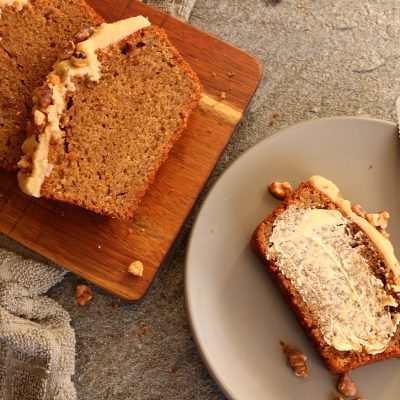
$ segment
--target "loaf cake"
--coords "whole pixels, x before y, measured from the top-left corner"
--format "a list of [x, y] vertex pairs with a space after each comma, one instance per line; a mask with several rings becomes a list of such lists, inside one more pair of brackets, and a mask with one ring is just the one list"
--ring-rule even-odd
[[22, 154], [21, 146], [26, 136], [25, 130], [32, 106], [32, 92], [35, 87], [41, 85], [64, 47], [73, 39], [75, 33], [87, 26], [94, 26], [99, 25], [104, 21], [82, 0], [0, 0], [0, 7], [0, 166], [9, 170], [17, 168], [17, 164]]
[[93, 32], [87, 30], [83, 41], [76, 44], [71, 57], [56, 64], [43, 85], [36, 90], [33, 111], [33, 125], [23, 146], [24, 155], [19, 164], [18, 180], [21, 188], [25, 193], [37, 197], [41, 196], [75, 204], [99, 213], [128, 220], [154, 178], [159, 166], [167, 157], [170, 149], [185, 128], [190, 112], [200, 99], [201, 87], [198, 78], [172, 45], [161, 28], [154, 26], [144, 17], [137, 16], [111, 24], [103, 24]]
[[252, 245], [293, 310], [297, 318], [329, 369], [335, 373], [345, 372], [369, 363], [400, 356], [399, 306], [400, 302], [400, 268], [385, 229], [388, 213], [366, 214], [359, 205], [353, 205], [343, 198], [335, 184], [321, 176], [315, 176], [304, 182], [256, 228], [252, 238]]

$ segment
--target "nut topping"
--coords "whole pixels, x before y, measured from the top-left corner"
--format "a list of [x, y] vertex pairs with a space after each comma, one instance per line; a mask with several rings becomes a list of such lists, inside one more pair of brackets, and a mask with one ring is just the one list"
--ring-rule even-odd
[[39, 127], [45, 124], [46, 118], [45, 114], [38, 110], [35, 110], [34, 113], [34, 123], [36, 127]]
[[90, 287], [84, 284], [79, 284], [78, 286], [77, 284], [75, 291], [76, 299], [76, 303], [81, 306], [85, 305], [88, 302], [92, 299], [93, 295], [91, 290]]
[[352, 211], [357, 215], [365, 219], [367, 214], [366, 213], [362, 208], [360, 204], [353, 204], [351, 207]]
[[31, 156], [27, 154], [28, 155], [23, 155], [18, 163], [18, 167], [22, 172], [27, 174], [31, 174], [32, 170], [32, 158]]
[[382, 211], [382, 212], [371, 214], [367, 214], [366, 217], [367, 221], [372, 225], [377, 228], [377, 230], [386, 238], [390, 237], [389, 236], [389, 235], [385, 230], [388, 224], [388, 221], [390, 217], [389, 213], [386, 211]]
[[351, 380], [348, 374], [349, 373], [342, 373], [339, 380], [338, 385], [337, 387], [340, 394], [347, 397], [350, 396], [355, 396], [357, 391], [355, 383]]
[[303, 378], [308, 378], [308, 371], [306, 363], [307, 358], [305, 354], [293, 349], [289, 346], [281, 341], [280, 342], [283, 351], [286, 355], [289, 366], [294, 370], [296, 376]]
[[39, 87], [35, 90], [35, 94], [37, 98], [39, 106], [44, 109], [51, 105], [52, 101], [52, 89], [49, 88], [47, 84], [43, 85], [44, 86]]
[[57, 75], [54, 74], [50, 75], [48, 79], [49, 83], [50, 83], [55, 86], [60, 84], [61, 82], [60, 77]]
[[144, 266], [143, 268], [143, 263], [140, 261], [135, 261], [131, 263], [128, 268], [128, 272], [136, 276], [142, 276], [143, 274]]
[[77, 43], [81, 42], [88, 39], [94, 32], [94, 28], [92, 26], [88, 26], [78, 31], [74, 36], [74, 42]]
[[275, 197], [281, 200], [283, 200], [292, 192], [292, 188], [289, 182], [281, 182], [275, 181], [270, 184], [268, 188], [271, 194]]

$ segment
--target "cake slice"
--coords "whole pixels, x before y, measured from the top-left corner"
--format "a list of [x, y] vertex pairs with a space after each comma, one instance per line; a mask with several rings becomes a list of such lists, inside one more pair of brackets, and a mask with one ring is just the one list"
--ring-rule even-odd
[[144, 17], [138, 16], [111, 24], [103, 24], [93, 32], [89, 32], [85, 40], [76, 44], [71, 57], [55, 65], [44, 84], [35, 91], [33, 113], [33, 125], [23, 146], [24, 155], [19, 163], [20, 169], [18, 176], [20, 187], [25, 193], [37, 197], [43, 196], [75, 204], [102, 214], [125, 219], [130, 217], [155, 176], [156, 172], [185, 127], [190, 113], [200, 99], [201, 87], [198, 78], [172, 45], [161, 28], [154, 26]]
[[30, 116], [32, 105], [32, 92], [34, 88], [41, 85], [62, 51], [74, 37], [77, 32], [86, 27], [99, 25], [104, 21], [82, 0], [0, 0], [0, 7], [0, 154], [0, 167], [11, 170], [17, 168], [17, 164], [22, 154], [21, 146], [26, 136], [26, 124]]
[[252, 238], [252, 245], [293, 310], [300, 323], [330, 370], [335, 373], [345, 372], [369, 363], [400, 356], [399, 304], [400, 300], [400, 268], [385, 229], [388, 213], [365, 214], [360, 207], [343, 199], [337, 187], [331, 181], [319, 176], [315, 176], [303, 183], [257, 227]]

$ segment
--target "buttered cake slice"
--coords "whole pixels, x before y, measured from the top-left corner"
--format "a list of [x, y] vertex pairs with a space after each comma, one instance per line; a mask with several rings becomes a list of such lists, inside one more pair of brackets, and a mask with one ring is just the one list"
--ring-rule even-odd
[[321, 176], [314, 176], [289, 195], [281, 205], [259, 225], [253, 235], [252, 242], [253, 246], [294, 311], [298, 319], [330, 370], [336, 373], [343, 372], [372, 362], [400, 356], [400, 315], [399, 311], [400, 297], [400, 268], [385, 230], [389, 213], [366, 214], [359, 205], [353, 205], [342, 197], [336, 185]]
[[18, 176], [20, 186], [25, 193], [37, 197], [42, 196], [75, 204], [102, 214], [120, 218], [129, 218], [154, 178], [157, 170], [168, 155], [170, 149], [185, 127], [190, 113], [200, 99], [201, 86], [197, 77], [171, 44], [162, 29], [151, 25], [146, 18], [140, 16], [110, 24], [104, 24], [95, 30], [88, 32], [85, 40], [76, 44], [71, 57], [56, 64], [43, 86], [37, 88], [33, 113], [33, 128], [23, 145], [24, 155], [19, 164], [20, 170]]

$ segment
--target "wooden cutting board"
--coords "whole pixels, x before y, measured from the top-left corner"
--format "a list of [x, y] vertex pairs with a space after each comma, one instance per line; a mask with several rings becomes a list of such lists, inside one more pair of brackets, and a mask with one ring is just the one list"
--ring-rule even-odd
[[[131, 221], [121, 221], [98, 215], [77, 207], [44, 199], [36, 199], [23, 195], [16, 183], [16, 175], [0, 171], [0, 231], [42, 255], [52, 260], [110, 292], [125, 299], [138, 300], [143, 296], [161, 265], [196, 200], [239, 122], [259, 83], [262, 75], [260, 64], [252, 57], [244, 52], [183, 22], [145, 5], [138, 1], [126, 0], [89, 0], [90, 4], [109, 22], [137, 15], [145, 15], [151, 22], [164, 28], [170, 39], [198, 75], [204, 87], [203, 97], [198, 108], [192, 113], [186, 130], [159, 171], [154, 183]], [[128, 264], [138, 259], [144, 263], [144, 277], [135, 277], [127, 272]]]

